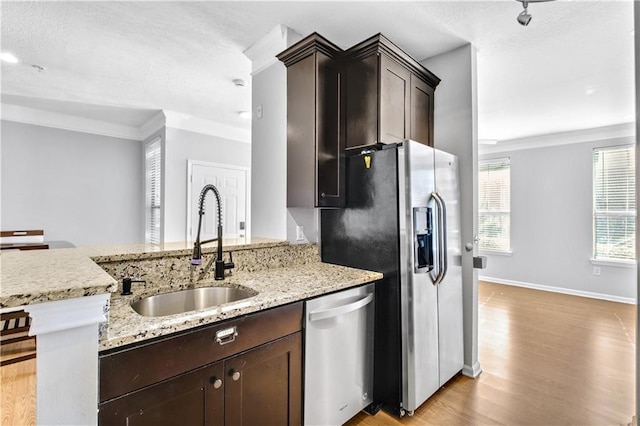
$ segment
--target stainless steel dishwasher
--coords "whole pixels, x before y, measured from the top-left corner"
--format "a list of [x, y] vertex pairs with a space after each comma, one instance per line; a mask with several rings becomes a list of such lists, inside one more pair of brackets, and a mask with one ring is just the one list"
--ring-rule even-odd
[[367, 406], [372, 403], [373, 379], [374, 283], [309, 300], [305, 303], [304, 425], [341, 425]]

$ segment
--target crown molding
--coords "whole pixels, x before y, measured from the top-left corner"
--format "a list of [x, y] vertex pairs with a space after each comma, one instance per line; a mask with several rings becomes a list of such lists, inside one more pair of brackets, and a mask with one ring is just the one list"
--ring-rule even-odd
[[251, 143], [251, 130], [247, 129], [236, 127], [172, 111], [163, 110], [159, 111], [146, 122], [139, 127], [122, 125], [113, 123], [45, 110], [2, 103], [0, 107], [0, 118], [3, 120], [79, 132], [110, 137], [141, 141], [145, 140], [163, 127], [170, 127], [202, 134], [214, 136], [246, 143]]
[[166, 125], [166, 117], [164, 111], [161, 110], [152, 117], [146, 122], [140, 126], [139, 131], [139, 140], [145, 140], [147, 139], [159, 130]]
[[283, 51], [296, 42], [302, 39], [302, 36], [288, 27], [279, 24], [243, 52], [245, 56], [252, 61], [252, 70], [251, 74], [254, 75], [262, 71], [275, 63], [279, 62], [276, 55]]
[[164, 114], [166, 118], [166, 127], [174, 128], [197, 133], [229, 139], [245, 143], [251, 143], [251, 130], [227, 125], [217, 122], [196, 117], [174, 111], [164, 110]]
[[3, 103], [0, 106], [0, 118], [3, 120], [48, 127], [118, 138], [134, 140], [140, 140], [140, 129], [133, 127], [70, 115], [44, 110]]
[[578, 130], [574, 131], [554, 133], [522, 138], [500, 141], [495, 145], [488, 146], [484, 145], [479, 146], [479, 155], [521, 150], [540, 148], [563, 145], [626, 138], [635, 138], [635, 123], [631, 122], [595, 128]]

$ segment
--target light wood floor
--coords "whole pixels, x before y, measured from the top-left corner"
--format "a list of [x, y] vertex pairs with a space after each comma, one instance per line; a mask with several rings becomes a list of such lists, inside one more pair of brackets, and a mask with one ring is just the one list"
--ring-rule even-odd
[[[373, 416], [361, 413], [349, 422], [347, 426], [438, 425], [628, 425], [634, 413], [635, 306], [481, 282], [479, 289], [479, 359], [484, 372], [475, 380], [462, 376], [455, 377], [417, 410], [414, 416], [400, 420], [381, 412]], [[35, 425], [35, 359], [0, 368], [2, 401], [1, 410], [2, 426]]]
[[29, 360], [16, 363], [0, 367], [0, 394], [1, 398], [0, 415], [2, 426], [30, 426], [36, 424], [36, 377], [35, 373], [36, 367], [36, 359]]
[[437, 425], [628, 425], [634, 413], [635, 329], [636, 306], [482, 282], [479, 286], [479, 359], [484, 372], [475, 380], [462, 376], [455, 377], [417, 410], [413, 416], [399, 420], [381, 411], [373, 417], [362, 412], [349, 422], [347, 426]]

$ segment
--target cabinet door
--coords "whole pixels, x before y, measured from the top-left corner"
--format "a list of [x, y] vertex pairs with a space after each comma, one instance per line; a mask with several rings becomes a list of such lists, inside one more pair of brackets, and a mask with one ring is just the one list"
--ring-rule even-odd
[[224, 395], [225, 381], [223, 363], [219, 362], [209, 366], [187, 373], [99, 405], [99, 422], [100, 426], [116, 425], [139, 426], [207, 425], [209, 426], [222, 425], [224, 420]]
[[434, 89], [425, 82], [414, 75], [411, 75], [411, 109], [410, 132], [409, 138], [416, 141], [429, 146], [434, 146], [433, 141], [434, 93]]
[[300, 425], [302, 420], [301, 415], [301, 333], [299, 332], [254, 349], [225, 361], [226, 378], [225, 383], [225, 426], [282, 425]]
[[388, 143], [400, 142], [407, 138], [409, 133], [410, 113], [410, 79], [411, 75], [408, 69], [404, 67], [387, 56], [382, 54], [380, 65], [381, 69], [380, 78], [380, 108], [379, 131], [379, 142]]
[[342, 105], [342, 80], [343, 76], [342, 65], [336, 60], [318, 51], [316, 58], [317, 62], [316, 105], [316, 154], [316, 207], [337, 207], [344, 206], [344, 157], [343, 153], [345, 140], [344, 131], [344, 109]]
[[349, 62], [347, 66], [346, 78], [347, 82], [345, 90], [346, 94], [346, 149], [375, 144], [379, 139], [378, 131], [379, 79], [379, 53], [367, 57]]

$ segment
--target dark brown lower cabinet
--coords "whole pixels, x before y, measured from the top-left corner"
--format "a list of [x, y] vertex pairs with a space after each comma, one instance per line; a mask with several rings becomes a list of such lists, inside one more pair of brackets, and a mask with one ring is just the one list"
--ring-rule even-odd
[[[301, 385], [301, 333], [296, 333], [224, 361], [227, 374], [225, 394], [225, 426], [275, 425], [290, 426], [301, 424]], [[238, 380], [233, 380], [233, 375], [237, 373]]]
[[162, 426], [185, 425], [224, 425], [224, 389], [221, 385], [217, 390], [214, 385], [216, 379], [224, 377], [224, 367], [223, 362], [219, 362], [159, 383], [138, 391], [125, 395], [100, 406], [99, 415], [99, 425], [125, 425], [132, 426], [151, 425]]
[[98, 419], [100, 425], [157, 426], [172, 425], [206, 426], [300, 425], [302, 420], [302, 301], [251, 314], [133, 346], [105, 352], [100, 355], [100, 398]]
[[99, 425], [151, 426], [200, 425], [217, 426], [283, 425], [301, 425], [301, 333], [298, 332], [227, 359], [164, 381], [101, 404], [99, 414]]

